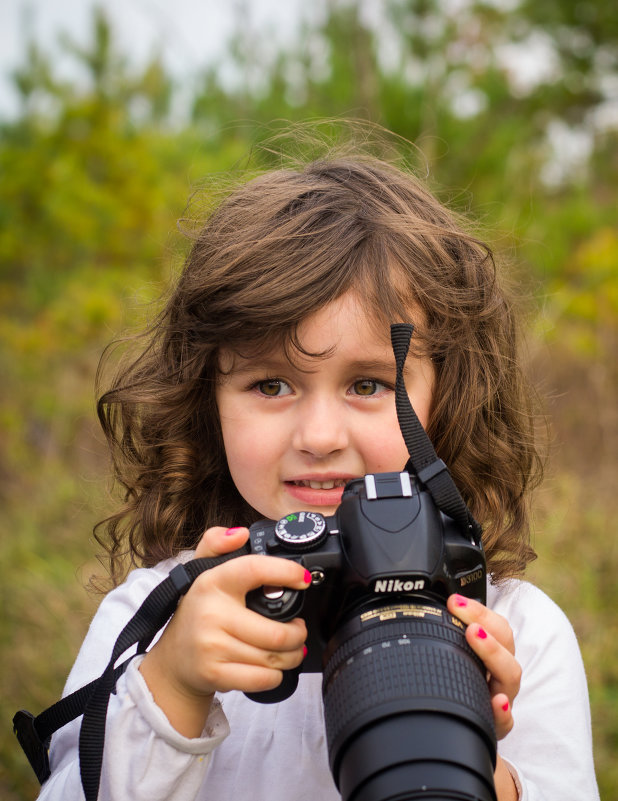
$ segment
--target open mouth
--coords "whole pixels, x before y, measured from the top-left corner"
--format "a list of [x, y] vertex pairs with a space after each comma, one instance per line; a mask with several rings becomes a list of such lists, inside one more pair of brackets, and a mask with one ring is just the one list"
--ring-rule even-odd
[[310, 488], [316, 490], [329, 490], [340, 487], [344, 487], [349, 479], [332, 479], [321, 481], [313, 480], [301, 480], [288, 482], [295, 486]]
[[329, 507], [334, 508], [340, 504], [345, 486], [352, 479], [340, 477], [334, 477], [320, 480], [310, 478], [285, 481], [287, 492], [300, 506], [298, 508], [312, 507]]

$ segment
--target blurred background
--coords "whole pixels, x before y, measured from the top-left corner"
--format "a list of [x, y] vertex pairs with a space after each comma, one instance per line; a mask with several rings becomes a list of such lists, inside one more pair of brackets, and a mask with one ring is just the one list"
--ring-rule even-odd
[[618, 798], [618, 528], [616, 521], [618, 422], [618, 13], [608, 0], [314, 0], [310, 5], [299, 1], [127, 0], [95, 4], [84, 0], [4, 0], [0, 12], [0, 449], [1, 662], [0, 797], [12, 801], [34, 798], [37, 784], [11, 732], [11, 716], [20, 706], [38, 712], [57, 699], [99, 598], [83, 589], [91, 574], [101, 570], [91, 527], [111, 510], [106, 452], [95, 422], [93, 381], [104, 345], [124, 331], [140, 326], [180, 262], [187, 245], [175, 226], [190, 194], [205, 176], [238, 167], [248, 150], [281, 125], [272, 121], [354, 117], [378, 123], [417, 145], [420, 169], [440, 198], [477, 219], [526, 297], [530, 368], [547, 398], [552, 427], [552, 457], [545, 484], [536, 497], [534, 544], [539, 554], [529, 576], [566, 610], [579, 636], [590, 685], [596, 763], [602, 799]]

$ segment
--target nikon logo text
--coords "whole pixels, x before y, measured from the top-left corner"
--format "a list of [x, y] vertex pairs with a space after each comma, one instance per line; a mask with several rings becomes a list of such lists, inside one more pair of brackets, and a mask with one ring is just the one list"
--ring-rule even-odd
[[385, 593], [408, 592], [425, 588], [425, 579], [406, 580], [396, 579], [384, 579], [382, 580], [376, 580], [373, 589], [375, 593]]

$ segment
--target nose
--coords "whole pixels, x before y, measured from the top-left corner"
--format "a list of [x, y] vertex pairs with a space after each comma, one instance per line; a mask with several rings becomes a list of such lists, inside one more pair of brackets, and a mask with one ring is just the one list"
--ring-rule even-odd
[[341, 404], [337, 400], [324, 397], [313, 397], [308, 399], [300, 406], [293, 437], [293, 447], [299, 451], [315, 458], [323, 458], [343, 450], [349, 445], [349, 424]]

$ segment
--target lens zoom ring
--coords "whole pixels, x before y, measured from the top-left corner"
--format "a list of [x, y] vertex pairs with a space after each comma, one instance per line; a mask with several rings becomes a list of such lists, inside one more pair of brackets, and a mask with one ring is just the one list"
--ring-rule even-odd
[[[476, 662], [459, 647], [455, 648], [443, 643], [411, 638], [400, 644], [401, 636], [391, 639], [383, 629], [381, 642], [360, 649], [357, 641], [354, 658], [342, 662], [337, 651], [328, 663], [337, 662], [340, 666], [329, 680], [324, 674], [325, 721], [328, 741], [332, 746], [341, 731], [345, 730], [354, 719], [373, 710], [379, 716], [379, 706], [400, 702], [402, 709], [411, 698], [417, 709], [435, 709], [445, 702], [461, 707], [462, 717], [480, 718], [489, 732], [493, 732], [493, 718], [487, 685], [483, 674]], [[347, 650], [355, 644], [349, 641], [340, 650]]]
[[337, 670], [341, 664], [357, 653], [374, 644], [389, 640], [394, 641], [407, 637], [420, 638], [446, 642], [463, 649], [467, 653], [476, 661], [477, 657], [467, 643], [463, 631], [444, 624], [421, 618], [410, 618], [410, 619], [387, 622], [382, 622], [355, 634], [341, 643], [328, 661], [324, 671], [324, 683], [328, 683], [333, 672]]

